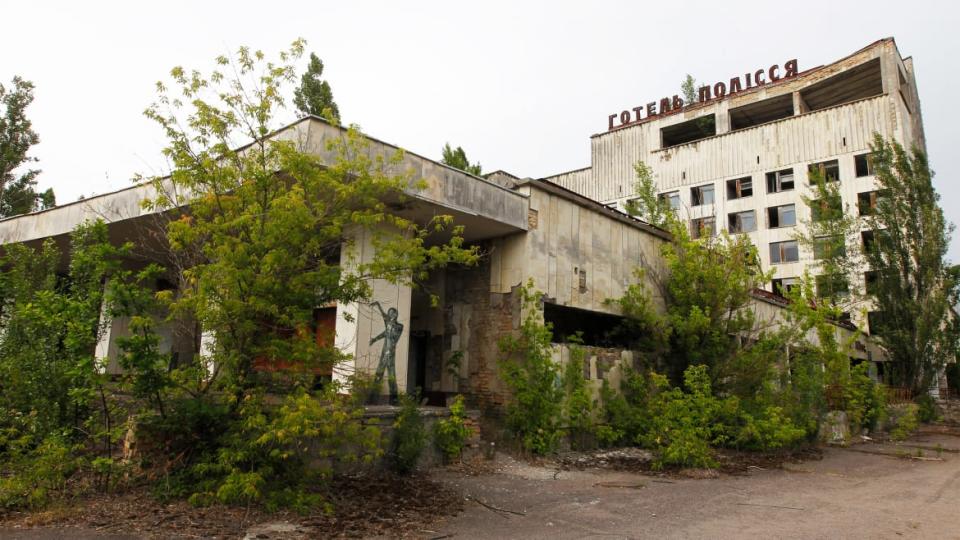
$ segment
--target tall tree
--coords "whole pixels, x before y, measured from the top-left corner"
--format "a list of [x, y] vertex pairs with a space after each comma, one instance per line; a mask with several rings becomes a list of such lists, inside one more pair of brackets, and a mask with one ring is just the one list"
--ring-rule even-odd
[[692, 75], [687, 74], [681, 84], [681, 89], [685, 103], [686, 105], [691, 105], [697, 102], [696, 86], [696, 81]]
[[442, 151], [442, 163], [461, 170], [470, 174], [477, 176], [481, 175], [481, 167], [480, 163], [472, 164], [469, 161], [464, 150], [459, 146], [454, 150], [449, 143], [446, 143]]
[[957, 352], [957, 322], [950, 307], [957, 304], [957, 279], [945, 263], [952, 227], [948, 225], [938, 203], [939, 197], [932, 185], [932, 175], [925, 153], [917, 147], [908, 152], [897, 141], [887, 142], [877, 134], [872, 145], [871, 163], [881, 192], [874, 211], [867, 219], [873, 235], [872, 247], [866, 251], [866, 257], [876, 275], [874, 290], [878, 315], [871, 323], [871, 332], [878, 334], [892, 361], [890, 365], [894, 384], [909, 387], [916, 396], [926, 391], [936, 375]]
[[3, 111], [0, 115], [0, 218], [29, 212], [51, 206], [55, 203], [53, 191], [49, 189], [45, 192], [38, 194], [35, 189], [37, 176], [40, 171], [35, 169], [24, 170], [19, 175], [15, 172], [26, 164], [38, 161], [28, 155], [30, 148], [39, 142], [39, 137], [32, 127], [32, 122], [26, 117], [26, 109], [32, 102], [34, 85], [18, 76], [14, 76], [11, 89], [0, 84], [0, 107]]
[[323, 62], [315, 54], [311, 52], [307, 69], [301, 77], [300, 86], [294, 90], [294, 103], [301, 114], [310, 114], [321, 117], [334, 122], [339, 122], [340, 116], [338, 107], [333, 97], [332, 91], [328, 82], [321, 79], [324, 67]]

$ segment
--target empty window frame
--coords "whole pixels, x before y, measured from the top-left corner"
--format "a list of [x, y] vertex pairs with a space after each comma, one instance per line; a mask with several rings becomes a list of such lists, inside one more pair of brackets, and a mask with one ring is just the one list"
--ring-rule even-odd
[[864, 273], [865, 293], [869, 295], [875, 294], [876, 290], [877, 278], [877, 273], [875, 270], [871, 270]]
[[771, 243], [769, 246], [771, 263], [776, 264], [780, 263], [795, 262], [799, 260], [799, 250], [797, 241], [793, 240]]
[[811, 220], [814, 222], [841, 218], [843, 214], [842, 204], [840, 200], [836, 199], [831, 201], [822, 199], [810, 200]]
[[841, 236], [823, 236], [814, 238], [812, 247], [814, 259], [820, 260], [826, 258], [843, 257], [846, 253], [845, 239]]
[[661, 133], [662, 148], [667, 148], [699, 140], [716, 135], [716, 124], [715, 115], [711, 114], [683, 122], [660, 129]]
[[867, 320], [869, 328], [869, 333], [872, 335], [878, 335], [883, 333], [883, 326], [887, 323], [884, 312], [880, 311], [869, 311], [867, 314]]
[[767, 222], [769, 228], [775, 228], [795, 226], [796, 224], [795, 204], [784, 205], [767, 208]]
[[793, 168], [767, 173], [766, 177], [767, 183], [767, 193], [775, 193], [794, 189], [794, 179]]
[[754, 209], [753, 210], [738, 212], [728, 214], [728, 230], [733, 233], [743, 233], [755, 231], [757, 229], [756, 224], [756, 217]]
[[874, 175], [873, 165], [870, 153], [854, 156], [855, 166], [855, 174], [857, 178], [862, 177]]
[[874, 249], [875, 245], [875, 236], [873, 230], [861, 231], [862, 244], [863, 252], [868, 253]]
[[817, 295], [821, 298], [835, 298], [845, 296], [849, 294], [849, 286], [847, 281], [842, 274], [822, 274], [815, 277]]
[[880, 195], [880, 191], [870, 191], [868, 192], [864, 192], [858, 193], [857, 203], [859, 215], [862, 216], [872, 215], [876, 210], [878, 199]]
[[810, 164], [808, 168], [808, 175], [809, 183], [812, 185], [818, 176], [828, 182], [839, 181], [840, 177], [839, 170], [839, 164], [838, 160], [832, 160], [818, 163]]
[[709, 184], [707, 185], [699, 186], [691, 188], [691, 205], [694, 206], [713, 204], [715, 200], [715, 189], [713, 184]]
[[713, 236], [715, 233], [715, 218], [711, 216], [712, 217], [707, 217], [691, 220], [691, 234], [692, 238], [701, 238]]
[[727, 199], [732, 200], [753, 196], [752, 177], [745, 177], [743, 178], [729, 180], [726, 182], [727, 192]]
[[579, 335], [582, 344], [589, 346], [612, 347], [629, 347], [634, 336], [619, 331], [624, 321], [622, 317], [595, 311], [568, 307], [544, 301], [543, 310], [544, 321], [551, 325], [552, 336], [551, 341], [555, 343], [564, 343], [574, 336]]
[[669, 204], [671, 209], [678, 210], [680, 206], [680, 198], [679, 191], [672, 191], [659, 194], [658, 196], [660, 200], [667, 201]]
[[793, 288], [799, 286], [799, 279], [795, 277], [789, 277], [787, 278], [778, 278], [772, 280], [772, 286], [773, 292], [782, 296], [786, 296]]

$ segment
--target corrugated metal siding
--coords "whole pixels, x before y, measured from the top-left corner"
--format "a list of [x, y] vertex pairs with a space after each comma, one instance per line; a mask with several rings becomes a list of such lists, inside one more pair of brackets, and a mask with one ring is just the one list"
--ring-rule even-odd
[[635, 182], [633, 165], [641, 159], [652, 168], [660, 191], [738, 175], [774, 170], [794, 163], [824, 160], [836, 154], [866, 150], [875, 131], [887, 137], [893, 136], [890, 101], [886, 95], [852, 103], [663, 150], [659, 150], [659, 122], [653, 122], [593, 138], [592, 177], [585, 187], [583, 175], [560, 175], [553, 181], [594, 199], [604, 201], [620, 198], [630, 193]]
[[567, 172], [544, 178], [542, 179], [564, 187], [581, 195], [593, 198], [589, 193], [594, 183], [592, 179], [592, 168], [586, 168]]

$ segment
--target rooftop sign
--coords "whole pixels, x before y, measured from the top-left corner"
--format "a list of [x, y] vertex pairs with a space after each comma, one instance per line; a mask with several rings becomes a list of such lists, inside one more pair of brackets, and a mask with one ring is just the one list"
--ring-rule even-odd
[[[743, 77], [737, 76], [730, 79], [729, 83], [718, 82], [712, 86], [706, 85], [699, 87], [697, 102], [701, 103], [730, 96], [748, 89], [795, 77], [798, 73], [797, 60], [793, 59], [784, 63], [782, 72], [779, 64], [775, 64], [766, 69], [761, 68], [752, 73], [746, 73]], [[614, 113], [608, 116], [608, 129], [611, 130], [637, 123], [643, 120], [677, 112], [685, 106], [684, 99], [677, 95], [673, 95], [672, 99], [668, 97], [623, 111], [618, 114]]]

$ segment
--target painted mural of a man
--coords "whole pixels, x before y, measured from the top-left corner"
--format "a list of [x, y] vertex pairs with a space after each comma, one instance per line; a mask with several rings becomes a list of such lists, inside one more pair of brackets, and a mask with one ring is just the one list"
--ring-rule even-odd
[[376, 306], [384, 321], [384, 330], [369, 341], [371, 345], [379, 340], [383, 339], [383, 345], [375, 377], [375, 388], [378, 393], [382, 385], [382, 381], [385, 369], [387, 372], [391, 402], [396, 400], [398, 393], [396, 374], [396, 349], [405, 326], [397, 321], [398, 315], [397, 309], [392, 307], [385, 312], [379, 302], [375, 301], [370, 306]]

